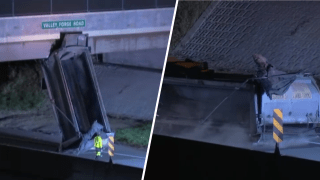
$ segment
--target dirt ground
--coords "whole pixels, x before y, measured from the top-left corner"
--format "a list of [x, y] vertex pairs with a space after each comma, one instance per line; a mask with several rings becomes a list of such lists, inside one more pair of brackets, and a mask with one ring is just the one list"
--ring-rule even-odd
[[[57, 135], [60, 134], [58, 123], [54, 117], [53, 110], [52, 106], [49, 100], [48, 95], [44, 104], [40, 108], [26, 111], [12, 110], [4, 110], [0, 111], [0, 127], [20, 129], [23, 130], [39, 132], [47, 134]], [[127, 128], [139, 125], [144, 121], [135, 120], [122, 117], [118, 116], [119, 117], [111, 117], [109, 116], [108, 120], [111, 125], [113, 130]], [[47, 93], [47, 90], [43, 90], [44, 93]]]
[[[4, 110], [0, 111], [0, 127], [11, 128], [37, 132], [46, 133], [45, 134], [60, 135], [59, 127], [58, 124], [55, 119], [50, 101], [46, 100], [40, 108], [30, 110], [26, 111], [16, 110]], [[46, 93], [45, 89], [43, 92]]]
[[[41, 90], [42, 75], [40, 66], [34, 61], [23, 61], [19, 62], [1, 63], [0, 66], [4, 73], [0, 75], [1, 76], [0, 89], [1, 96], [6, 99], [1, 101], [0, 120], [0, 127], [9, 128], [31, 131], [60, 136], [59, 128], [54, 118], [52, 111], [52, 107], [48, 98], [46, 90]], [[15, 83], [21, 79], [25, 79], [19, 83]], [[39, 98], [39, 101], [35, 101], [36, 98]], [[33, 92], [35, 93], [28, 94], [28, 93]]]

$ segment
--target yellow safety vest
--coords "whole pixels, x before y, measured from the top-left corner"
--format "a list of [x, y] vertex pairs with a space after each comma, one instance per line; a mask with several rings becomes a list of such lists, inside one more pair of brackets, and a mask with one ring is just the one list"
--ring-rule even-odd
[[94, 140], [95, 142], [95, 147], [98, 148], [102, 148], [102, 140], [101, 136], [96, 136]]

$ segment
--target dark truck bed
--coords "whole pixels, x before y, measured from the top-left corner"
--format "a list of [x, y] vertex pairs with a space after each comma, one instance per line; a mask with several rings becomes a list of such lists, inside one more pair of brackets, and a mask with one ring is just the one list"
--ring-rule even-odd
[[241, 86], [241, 82], [210, 81], [206, 80], [188, 79], [165, 77], [163, 81], [162, 91], [161, 92], [154, 132], [155, 134], [178, 137], [200, 141], [217, 142], [213, 139], [231, 139], [239, 133], [244, 133], [243, 138], [248, 138], [250, 134], [256, 133], [255, 111], [254, 102], [255, 88], [253, 84], [247, 84], [227, 99], [208, 119], [204, 124], [199, 123], [206, 117], [207, 117], [214, 108], [237, 87]]
[[45, 80], [47, 85], [50, 98], [54, 100], [53, 107], [54, 113], [59, 124], [63, 135], [62, 146], [64, 149], [75, 143], [77, 147], [82, 135], [89, 133], [95, 121], [96, 121], [103, 126], [103, 131], [107, 133], [111, 133], [110, 127], [95, 74], [89, 48], [87, 45], [88, 36], [81, 34], [65, 34], [61, 47], [57, 50], [52, 52], [49, 58], [42, 63]]

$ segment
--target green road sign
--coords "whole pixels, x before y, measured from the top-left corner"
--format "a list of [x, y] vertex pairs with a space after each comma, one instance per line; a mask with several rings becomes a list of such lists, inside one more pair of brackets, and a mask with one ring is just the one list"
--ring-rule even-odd
[[56, 21], [42, 22], [42, 29], [46, 29], [63, 28], [72, 28], [81, 27], [85, 27], [85, 20], [69, 20], [65, 21]]

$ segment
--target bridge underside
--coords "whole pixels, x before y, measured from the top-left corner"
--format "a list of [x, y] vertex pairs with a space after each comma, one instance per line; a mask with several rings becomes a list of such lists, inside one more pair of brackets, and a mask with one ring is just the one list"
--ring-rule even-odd
[[[130, 52], [147, 50], [152, 49], [162, 49], [167, 47], [174, 9], [175, 8], [163, 8], [159, 9], [151, 9], [141, 10], [121, 11], [86, 13], [51, 15], [29, 16], [0, 18], [0, 50], [1, 56], [0, 61], [14, 61], [47, 58], [53, 43], [60, 38], [60, 32], [80, 32], [89, 34], [89, 39], [88, 43], [91, 48], [91, 54], [100, 54], [118, 52]], [[65, 21], [68, 20], [85, 20], [85, 27], [65, 28], [47, 29], [43, 29], [42, 23], [50, 21]]]
[[[315, 1], [287, 2], [233, 2], [225, 1], [223, 2], [212, 2], [202, 14], [200, 18], [196, 21], [191, 26], [186, 23], [177, 24], [173, 29], [173, 34], [178, 35], [182, 30], [188, 31], [185, 36], [175, 40], [176, 47], [170, 51], [169, 55], [177, 58], [183, 60], [187, 58], [197, 61], [207, 61], [210, 69], [227, 72], [246, 74], [254, 74], [257, 70], [252, 58], [252, 54], [259, 53], [266, 57], [272, 65], [285, 72], [296, 72], [301, 70], [311, 73], [320, 74], [319, 67], [319, 59], [320, 55], [318, 50], [319, 44], [318, 38], [319, 22], [320, 20], [318, 11], [320, 3]], [[179, 11], [178, 7], [177, 14], [177, 19], [185, 19], [188, 15], [197, 10], [184, 8]], [[195, 2], [180, 2], [185, 6], [196, 6]]]

